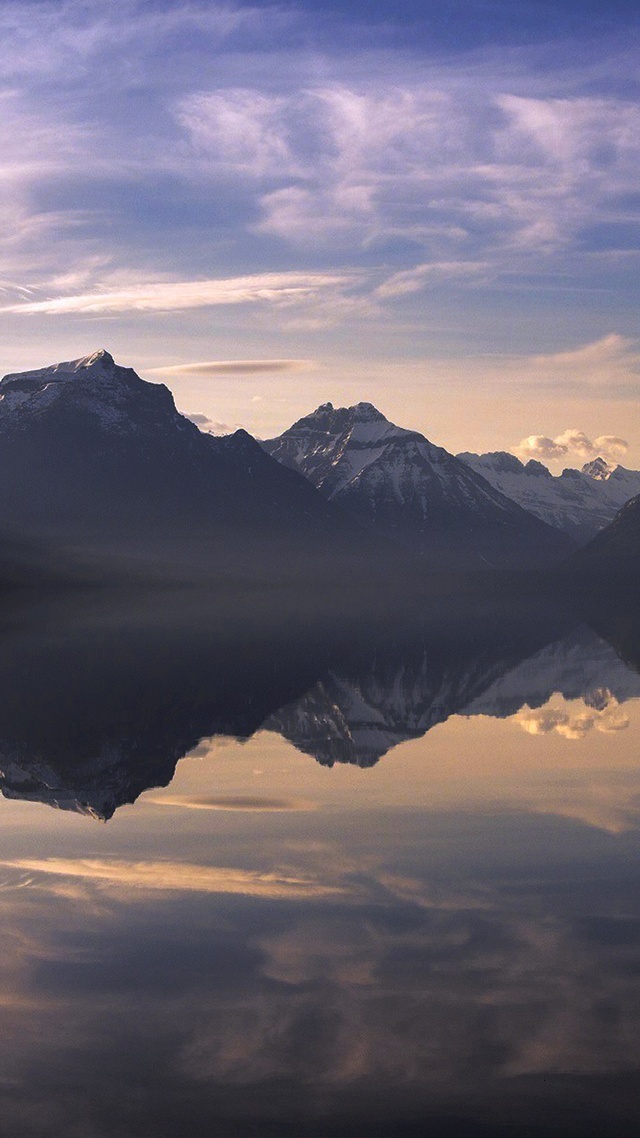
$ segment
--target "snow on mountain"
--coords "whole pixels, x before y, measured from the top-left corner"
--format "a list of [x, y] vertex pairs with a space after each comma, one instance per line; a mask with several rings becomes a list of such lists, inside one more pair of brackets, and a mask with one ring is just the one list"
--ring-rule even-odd
[[564, 531], [580, 544], [585, 543], [612, 521], [620, 507], [631, 497], [640, 493], [640, 472], [627, 470], [620, 466], [612, 467], [600, 457], [586, 464], [581, 471], [568, 468], [556, 477], [541, 463], [530, 459], [525, 465], [515, 456], [506, 452], [492, 452], [481, 454], [463, 452], [457, 456], [472, 469], [483, 476], [499, 491], [544, 521]]
[[597, 458], [585, 464], [582, 468], [582, 472], [592, 478], [599, 481], [606, 481], [616, 468], [615, 465], [607, 463], [605, 459], [599, 456]]
[[323, 495], [364, 526], [391, 537], [427, 556], [432, 564], [461, 567], [510, 567], [549, 564], [566, 554], [570, 547], [563, 535], [524, 510], [467, 465], [420, 434], [394, 425], [368, 402], [340, 409], [328, 402], [297, 422], [280, 436], [263, 442], [264, 449], [281, 463], [304, 474]]
[[99, 350], [89, 356], [31, 371], [6, 375], [0, 382], [0, 432], [15, 425], [24, 427], [30, 422], [55, 413], [64, 415], [83, 414], [94, 421], [94, 425], [104, 431], [135, 434], [147, 428], [156, 429], [161, 425], [193, 436], [193, 425], [177, 412], [171, 393], [164, 385], [148, 383], [139, 378], [133, 369], [120, 367], [106, 350]]

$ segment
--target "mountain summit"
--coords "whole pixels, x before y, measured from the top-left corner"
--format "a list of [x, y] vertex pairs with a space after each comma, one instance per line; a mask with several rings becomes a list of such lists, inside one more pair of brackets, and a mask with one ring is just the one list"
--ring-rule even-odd
[[587, 475], [596, 480], [603, 481], [608, 480], [617, 467], [608, 463], [601, 455], [584, 464], [582, 468], [582, 473]]
[[51, 425], [53, 418], [71, 420], [83, 419], [86, 425], [103, 432], [118, 434], [141, 434], [161, 428], [193, 434], [188, 420], [179, 414], [170, 391], [165, 385], [145, 382], [130, 368], [119, 366], [106, 350], [102, 349], [85, 357], [26, 372], [6, 375], [0, 382], [0, 431], [21, 428], [42, 419]]
[[264, 449], [282, 464], [305, 475], [322, 494], [360, 524], [425, 556], [433, 566], [462, 568], [545, 566], [562, 557], [571, 547], [569, 540], [506, 497], [466, 464], [415, 431], [396, 426], [369, 402], [338, 409], [328, 402], [295, 423], [279, 437], [263, 442]]

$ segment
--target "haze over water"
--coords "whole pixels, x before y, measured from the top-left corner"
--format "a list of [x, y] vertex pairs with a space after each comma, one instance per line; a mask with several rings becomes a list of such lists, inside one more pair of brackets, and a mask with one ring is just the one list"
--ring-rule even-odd
[[2, 715], [1, 890], [2, 1115], [6, 1134], [106, 1136], [329, 1134], [630, 1134], [638, 1114], [640, 916], [637, 885], [640, 787], [637, 759], [640, 692], [633, 613], [619, 609], [590, 626], [587, 611], [491, 598], [440, 599], [386, 616], [302, 611], [300, 602], [274, 598], [268, 615], [257, 598], [224, 608], [185, 592], [156, 598], [64, 599], [4, 613], [0, 666]]

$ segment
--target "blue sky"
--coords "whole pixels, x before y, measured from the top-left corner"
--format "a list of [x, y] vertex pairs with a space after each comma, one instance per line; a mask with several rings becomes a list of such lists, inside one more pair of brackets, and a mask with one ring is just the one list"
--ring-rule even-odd
[[609, 439], [610, 456], [640, 467], [638, 276], [640, 241], [640, 21], [635, 6], [617, 3], [517, 3], [482, 0], [387, 4], [322, 2], [230, 4], [126, 1], [102, 7], [76, 0], [0, 2], [2, 177], [0, 181], [0, 325], [3, 372], [75, 357], [102, 346], [149, 378], [168, 381], [182, 410], [202, 414], [219, 430], [243, 425], [259, 434], [273, 434], [321, 402], [369, 399], [394, 418], [452, 449], [514, 448], [527, 436], [538, 436], [529, 451], [574, 466], [590, 456], [596, 439]]

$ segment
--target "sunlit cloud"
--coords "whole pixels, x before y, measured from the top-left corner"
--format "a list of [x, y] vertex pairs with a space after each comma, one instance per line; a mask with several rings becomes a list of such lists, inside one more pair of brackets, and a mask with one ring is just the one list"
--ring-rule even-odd
[[622, 459], [629, 449], [628, 441], [617, 436], [603, 435], [590, 439], [584, 432], [574, 428], [569, 428], [553, 439], [542, 435], [530, 435], [513, 448], [513, 452], [524, 461], [532, 459], [544, 462], [562, 459], [572, 456], [585, 460], [599, 456], [616, 462]]
[[223, 435], [232, 433], [240, 424], [231, 425], [223, 421], [215, 420], [203, 413], [196, 412], [190, 413], [186, 412], [182, 412], [186, 417], [203, 431], [214, 434], [219, 434]]
[[288, 302], [306, 299], [324, 289], [337, 288], [348, 283], [342, 275], [314, 273], [292, 273], [272, 274], [214, 280], [148, 283], [133, 287], [32, 301], [0, 307], [0, 312], [26, 314], [66, 315], [71, 314], [108, 314], [133, 311], [144, 312], [180, 310], [221, 305]]
[[314, 879], [272, 872], [262, 873], [250, 870], [166, 861], [140, 861], [132, 862], [120, 860], [49, 858], [45, 859], [18, 859], [1, 862], [4, 867], [36, 875], [70, 878], [86, 879], [98, 884], [149, 891], [168, 891], [234, 894], [260, 897], [298, 899], [340, 895], [345, 891], [338, 885], [326, 884]]
[[549, 706], [537, 709], [523, 708], [513, 717], [513, 722], [528, 734], [536, 736], [543, 736], [553, 732], [569, 740], [580, 740], [594, 730], [607, 734], [614, 733], [627, 729], [630, 723], [630, 719], [613, 696], [608, 695], [604, 706], [595, 707], [581, 701], [561, 707]]

